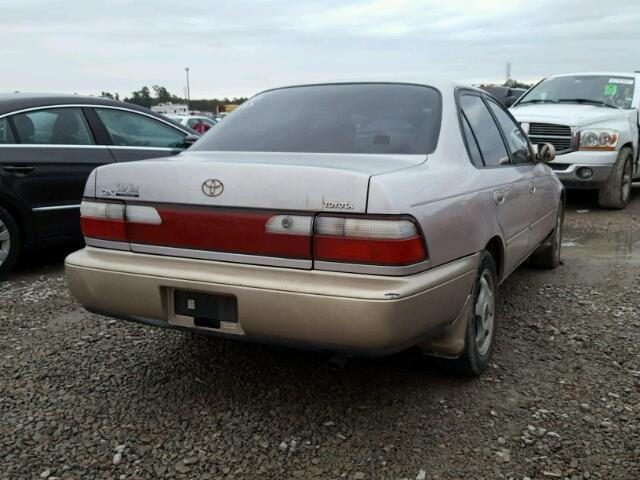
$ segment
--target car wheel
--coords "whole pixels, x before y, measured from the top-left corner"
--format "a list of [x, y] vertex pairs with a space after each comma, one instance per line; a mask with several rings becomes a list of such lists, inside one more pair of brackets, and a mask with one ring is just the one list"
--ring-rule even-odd
[[605, 184], [599, 191], [599, 205], [604, 208], [615, 209], [624, 209], [630, 201], [633, 171], [633, 151], [629, 148], [625, 147], [620, 152], [610, 175]]
[[497, 302], [497, 271], [495, 262], [490, 253], [482, 251], [473, 291], [473, 304], [469, 314], [465, 335], [465, 349], [459, 357], [454, 359], [442, 359], [441, 364], [446, 371], [457, 375], [476, 376], [482, 373], [488, 366], [493, 352], [498, 322], [496, 306]]
[[10, 270], [17, 259], [20, 246], [20, 239], [19, 230], [16, 223], [11, 215], [4, 209], [0, 207], [0, 279], [2, 279]]
[[539, 268], [554, 269], [560, 264], [561, 259], [562, 236], [564, 216], [564, 208], [562, 202], [558, 205], [558, 212], [554, 229], [550, 237], [532, 253], [529, 260], [531, 265]]

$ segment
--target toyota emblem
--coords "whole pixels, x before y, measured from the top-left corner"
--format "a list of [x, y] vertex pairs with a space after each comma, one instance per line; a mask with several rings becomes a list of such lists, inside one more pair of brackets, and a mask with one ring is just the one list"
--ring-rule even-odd
[[216, 197], [222, 194], [224, 190], [224, 184], [220, 180], [216, 179], [207, 179], [202, 185], [202, 192], [206, 195], [210, 197]]

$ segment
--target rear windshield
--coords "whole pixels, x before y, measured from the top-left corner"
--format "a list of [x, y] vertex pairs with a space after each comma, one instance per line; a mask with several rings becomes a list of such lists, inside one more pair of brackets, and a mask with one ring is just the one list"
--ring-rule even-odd
[[440, 129], [442, 104], [439, 92], [433, 88], [422, 86], [398, 84], [341, 84], [284, 88], [259, 94], [246, 102], [193, 146], [191, 150], [210, 151], [253, 151], [276, 152], [344, 153], [399, 154], [428, 154], [435, 150]]

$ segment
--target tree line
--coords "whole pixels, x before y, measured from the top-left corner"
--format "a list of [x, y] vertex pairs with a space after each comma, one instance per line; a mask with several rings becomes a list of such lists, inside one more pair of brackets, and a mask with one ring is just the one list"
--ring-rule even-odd
[[504, 87], [517, 88], [527, 89], [532, 88], [533, 84], [526, 83], [510, 79], [504, 83]]
[[[185, 98], [180, 97], [170, 93], [164, 86], [154, 85], [151, 88], [144, 86], [140, 89], [131, 93], [131, 95], [121, 99], [125, 102], [149, 108], [152, 106], [164, 103], [184, 104], [187, 102]], [[215, 111], [217, 106], [228, 104], [240, 104], [247, 100], [247, 97], [235, 97], [231, 99], [226, 97], [222, 99], [192, 99], [188, 102], [190, 110], [207, 111]], [[118, 93], [113, 94], [109, 92], [102, 91], [100, 96], [106, 98], [117, 100], [121, 100]]]
[[[152, 106], [164, 103], [184, 104], [187, 103], [186, 99], [170, 93], [164, 86], [154, 85], [151, 88], [144, 86], [138, 90], [132, 92], [130, 96], [121, 99], [126, 102], [149, 108]], [[247, 97], [235, 97], [231, 99], [226, 97], [222, 99], [191, 99], [188, 107], [192, 110], [216, 112], [216, 107], [220, 105], [233, 104], [241, 104], [247, 100]], [[529, 89], [531, 85], [513, 80], [509, 80], [503, 85], [507, 87]], [[117, 100], [121, 100], [118, 93], [113, 94], [102, 90], [101, 97]]]

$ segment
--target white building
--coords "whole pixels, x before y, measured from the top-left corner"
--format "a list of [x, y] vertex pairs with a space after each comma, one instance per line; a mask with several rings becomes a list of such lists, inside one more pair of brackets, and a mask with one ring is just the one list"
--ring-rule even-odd
[[174, 115], [189, 115], [188, 106], [185, 104], [175, 104], [168, 102], [170, 103], [162, 103], [158, 105], [151, 107], [151, 110], [157, 113], [165, 115], [169, 114]]

